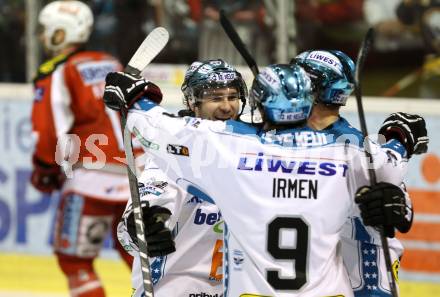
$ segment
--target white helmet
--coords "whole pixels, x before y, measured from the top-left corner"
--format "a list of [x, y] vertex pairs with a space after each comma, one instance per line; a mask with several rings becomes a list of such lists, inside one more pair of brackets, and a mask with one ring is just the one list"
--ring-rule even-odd
[[[84, 3], [80, 1], [55, 1], [46, 5], [41, 11], [39, 15], [39, 22], [44, 28], [45, 44], [46, 48], [52, 51], [57, 51], [72, 43], [86, 43], [92, 31], [93, 21], [93, 15], [91, 9]], [[65, 40], [59, 44], [53, 44], [53, 34], [60, 29], [65, 31]]]

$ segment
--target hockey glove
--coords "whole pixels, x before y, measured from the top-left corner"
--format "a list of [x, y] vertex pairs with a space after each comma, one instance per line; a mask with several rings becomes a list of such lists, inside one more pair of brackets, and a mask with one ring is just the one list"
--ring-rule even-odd
[[56, 165], [51, 165], [44, 162], [38, 159], [34, 155], [33, 160], [33, 169], [31, 175], [31, 182], [34, 187], [41, 192], [46, 193], [51, 193], [55, 190], [60, 190], [66, 178], [65, 174], [62, 171], [60, 166]]
[[371, 187], [366, 186], [360, 188], [356, 193], [355, 202], [358, 203], [360, 210], [362, 219], [365, 225], [375, 227], [384, 226], [385, 236], [392, 238], [395, 236], [394, 228], [397, 228], [401, 232], [405, 233], [408, 232], [412, 223], [412, 213], [411, 206], [407, 204], [405, 193], [397, 186], [385, 182], [381, 182]]
[[111, 72], [106, 77], [106, 82], [103, 99], [106, 105], [110, 108], [114, 110], [128, 109], [140, 98], [144, 96], [158, 104], [162, 101], [162, 93], [159, 87], [153, 83], [148, 81], [140, 76], [135, 76], [122, 72]]
[[[143, 218], [145, 229], [145, 237], [147, 244], [147, 252], [150, 257], [164, 256], [175, 251], [175, 244], [170, 230], [165, 226], [165, 222], [169, 219], [171, 212], [166, 208], [158, 206], [154, 206], [150, 207], [142, 207]], [[134, 213], [132, 212], [127, 219], [127, 230], [133, 242], [137, 245], [136, 229], [134, 219]]]
[[402, 143], [405, 147], [409, 158], [414, 154], [422, 154], [426, 152], [428, 148], [429, 138], [427, 135], [426, 124], [424, 118], [420, 116], [399, 112], [390, 115], [383, 123], [378, 133], [385, 136], [386, 140], [395, 139]]

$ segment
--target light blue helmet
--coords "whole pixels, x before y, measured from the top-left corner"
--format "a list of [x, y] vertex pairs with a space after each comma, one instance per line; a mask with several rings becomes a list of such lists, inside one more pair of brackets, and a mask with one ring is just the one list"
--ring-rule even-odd
[[341, 51], [331, 50], [315, 50], [313, 51], [307, 51], [300, 54], [291, 61], [291, 63], [303, 67], [310, 76], [312, 80], [314, 92], [317, 94], [317, 101], [327, 104], [338, 105], [345, 105], [348, 98], [354, 89], [354, 79], [355, 65], [351, 58]]
[[313, 103], [313, 99], [311, 87], [311, 81], [306, 72], [300, 67], [295, 65], [281, 64], [274, 64], [263, 69], [256, 77], [253, 82], [250, 93], [250, 104], [253, 109], [260, 103], [263, 108], [266, 119], [276, 124], [289, 124], [301, 122], [307, 119], [312, 108]]

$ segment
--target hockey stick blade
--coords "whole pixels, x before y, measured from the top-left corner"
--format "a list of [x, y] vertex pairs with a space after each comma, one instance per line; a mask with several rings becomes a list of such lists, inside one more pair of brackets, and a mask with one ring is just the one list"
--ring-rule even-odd
[[243, 42], [238, 34], [232, 24], [227, 17], [223, 9], [220, 12], [220, 22], [225, 32], [228, 36], [235, 47], [248, 65], [252, 72], [255, 77], [258, 75], [259, 71], [258, 67], [254, 59]]
[[[355, 75], [354, 81], [355, 85], [355, 94], [357, 105], [361, 130], [364, 137], [365, 155], [370, 160], [371, 164], [368, 169], [369, 176], [371, 185], [375, 185], [377, 183], [375, 171], [372, 165], [374, 161], [371, 153], [370, 143], [367, 138], [368, 134], [365, 116], [363, 108], [362, 99], [361, 75], [366, 58], [373, 44], [375, 32], [373, 28], [370, 28], [367, 32], [362, 43], [357, 57]], [[383, 228], [379, 228], [379, 230], [387, 272], [388, 280], [392, 296], [394, 297], [398, 297], [396, 283], [392, 271], [392, 265], [388, 242], [384, 232]]]
[[[145, 239], [145, 235], [140, 197], [138, 187], [138, 183], [132, 145], [132, 138], [131, 133], [126, 126], [127, 122], [127, 110], [121, 110], [121, 124], [123, 132], [123, 138], [124, 146], [127, 162], [127, 169], [135, 223], [136, 234], [138, 245], [144, 291], [146, 297], [153, 297], [154, 295], [150, 269], [150, 265], [147, 252], [148, 248], [147, 243]], [[124, 71], [133, 75], [139, 75], [154, 58], [158, 55], [168, 42], [169, 38], [168, 32], [165, 28], [159, 27], [155, 29], [146, 37], [130, 60]], [[148, 201], [146, 205], [148, 208]]]
[[139, 75], [154, 58], [160, 53], [167, 43], [169, 39], [169, 33], [165, 28], [161, 27], [157, 27], [146, 37], [130, 60], [127, 66], [123, 71], [131, 74], [135, 74]]

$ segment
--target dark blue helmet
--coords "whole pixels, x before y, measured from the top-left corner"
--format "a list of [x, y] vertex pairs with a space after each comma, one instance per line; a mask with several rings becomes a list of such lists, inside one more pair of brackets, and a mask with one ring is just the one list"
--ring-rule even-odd
[[259, 104], [263, 107], [266, 118], [272, 122], [278, 124], [289, 124], [301, 122], [307, 119], [312, 108], [313, 102], [313, 97], [311, 87], [311, 80], [305, 71], [300, 67], [295, 65], [281, 64], [274, 64], [263, 69], [254, 80], [252, 86], [250, 93], [250, 104], [253, 109]]
[[293, 59], [291, 63], [303, 67], [310, 76], [312, 80], [314, 92], [317, 94], [317, 101], [327, 104], [338, 105], [345, 105], [348, 98], [354, 89], [354, 79], [355, 65], [351, 58], [342, 52], [333, 50], [316, 50], [303, 52]]
[[211, 90], [215, 88], [232, 87], [236, 88], [243, 106], [243, 108], [247, 97], [247, 87], [241, 75], [237, 70], [222, 59], [215, 59], [217, 60], [197, 61], [192, 63], [185, 73], [185, 78], [181, 88], [184, 95], [184, 99], [188, 103], [194, 104], [202, 100], [202, 95], [204, 90]]

